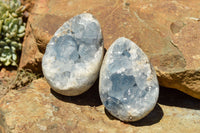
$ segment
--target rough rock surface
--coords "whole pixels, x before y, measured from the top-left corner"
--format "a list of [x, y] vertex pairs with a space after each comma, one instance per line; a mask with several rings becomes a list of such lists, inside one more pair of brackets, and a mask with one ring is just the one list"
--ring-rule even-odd
[[53, 37], [46, 47], [46, 50], [42, 60], [42, 67], [43, 73], [48, 82], [53, 89], [57, 92], [61, 94], [69, 96], [73, 96], [81, 94], [89, 89], [93, 85], [97, 78], [99, 73], [101, 64], [104, 54], [103, 39], [99, 23], [92, 15], [88, 13], [84, 13], [76, 16], [72, 18], [66, 22], [58, 29]]
[[172, 90], [165, 88], [161, 88], [158, 103], [153, 111], [146, 117], [140, 121], [129, 123], [124, 123], [115, 119], [105, 111], [104, 107], [101, 103], [98, 92], [98, 82], [87, 93], [74, 97], [68, 97], [60, 95], [51, 90], [47, 82], [43, 79], [34, 80], [31, 85], [17, 90], [12, 90], [7, 93], [7, 95], [0, 99], [0, 132], [6, 132], [17, 133], [21, 132], [32, 133], [41, 133], [45, 132], [52, 133], [58, 132], [59, 133], [97, 133], [139, 133], [143, 132], [148, 133], [186, 133], [190, 132], [192, 133], [196, 133], [200, 131], [200, 101], [184, 94], [176, 90]]
[[0, 71], [0, 99], [5, 95], [7, 95], [5, 94], [9, 91], [9, 87], [11, 86], [13, 82], [16, 77], [17, 73], [17, 71], [11, 70], [6, 70], [5, 68], [1, 68]]
[[159, 87], [158, 82], [154, 68], [151, 65], [147, 57], [141, 49], [137, 45], [127, 38], [121, 37], [114, 42], [109, 48], [106, 54], [101, 68], [100, 75], [99, 91], [102, 102], [105, 106], [108, 111], [114, 116], [118, 118], [123, 121], [136, 121], [144, 117], [151, 112], [156, 105], [159, 93]]
[[158, 76], [163, 78], [167, 80], [160, 80], [161, 85], [173, 88], [177, 88], [177, 89], [193, 96], [200, 99], [200, 22], [188, 22], [188, 24], [183, 27], [180, 32], [176, 33], [172, 38], [171, 44], [178, 48], [178, 49], [184, 60], [182, 61], [185, 63], [185, 67], [181, 69], [177, 69], [177, 71], [172, 72], [168, 73], [164, 72], [164, 70], [158, 72]]
[[199, 75], [200, 71], [199, 56], [199, 42], [200, 28], [198, 28], [200, 24], [199, 19], [199, 7], [200, 1], [196, 0], [170, 0], [166, 1], [160, 0], [133, 1], [127, 0], [78, 0], [74, 1], [70, 0], [64, 0], [64, 2], [59, 2], [55, 0], [35, 0], [35, 5], [28, 20], [25, 41], [23, 45], [22, 56], [20, 63], [20, 67], [26, 68], [30, 68], [36, 72], [41, 72], [41, 59], [47, 44], [55, 32], [65, 21], [74, 16], [81, 13], [86, 12], [92, 13], [100, 22], [104, 36], [104, 42], [106, 50], [117, 38], [123, 36], [128, 38], [138, 44], [142, 50], [146, 53], [157, 72], [159, 83], [164, 86], [178, 89], [192, 96], [200, 99], [200, 84]]

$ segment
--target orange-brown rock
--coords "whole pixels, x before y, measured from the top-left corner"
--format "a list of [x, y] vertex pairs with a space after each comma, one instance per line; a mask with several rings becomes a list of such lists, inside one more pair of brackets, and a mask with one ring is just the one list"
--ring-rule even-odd
[[184, 69], [175, 71], [173, 72], [167, 73], [163, 71], [159, 71], [158, 74], [159, 77], [163, 77], [163, 78], [167, 80], [164, 80], [160, 78], [160, 84], [168, 87], [175, 88], [176, 88], [192, 96], [200, 99], [200, 22], [191, 21], [186, 24], [180, 31], [172, 36], [172, 39], [171, 44], [178, 49], [180, 53], [184, 59], [185, 65]]
[[78, 14], [85, 12], [92, 13], [99, 21], [103, 30], [104, 40], [104, 45], [106, 49], [119, 37], [123, 36], [130, 39], [140, 46], [146, 54], [147, 54], [156, 70], [160, 84], [164, 86], [178, 89], [196, 98], [200, 99], [200, 73], [199, 44], [200, 40], [199, 35], [200, 35], [199, 24], [199, 7], [200, 1], [194, 0], [170, 0], [166, 1], [160, 0], [149, 0], [145, 1], [133, 0], [86, 0], [64, 0], [60, 1], [52, 0], [35, 0], [35, 5], [31, 12], [28, 23], [25, 40], [23, 44], [22, 56], [20, 63], [20, 67], [33, 69], [36, 72], [41, 72], [41, 59], [48, 42], [56, 30], [68, 19]]
[[[15, 80], [17, 73], [17, 71], [15, 70], [13, 70], [11, 68], [7, 68], [8, 69], [3, 68], [0, 68], [0, 100], [5, 94], [6, 96], [6, 94], [10, 89], [14, 80]], [[11, 69], [10, 71], [9, 69], [10, 69]]]
[[124, 123], [115, 119], [106, 112], [104, 106], [101, 104], [98, 93], [98, 83], [89, 91], [79, 96], [71, 97], [62, 96], [50, 90], [48, 83], [43, 79], [39, 79], [34, 81], [33, 81], [31, 85], [18, 90], [12, 90], [7, 93], [7, 95], [0, 99], [0, 132], [23, 133], [43, 133], [41, 132], [54, 133], [56, 132], [61, 133], [109, 133], [138, 133], [142, 132], [147, 133], [170, 133], [168, 132], [177, 133], [187, 133], [189, 132], [194, 133], [199, 132], [200, 128], [199, 124], [200, 122], [200, 101], [175, 90], [170, 91], [163, 88], [161, 89], [158, 103], [153, 111], [146, 117], [138, 122], [128, 123]]

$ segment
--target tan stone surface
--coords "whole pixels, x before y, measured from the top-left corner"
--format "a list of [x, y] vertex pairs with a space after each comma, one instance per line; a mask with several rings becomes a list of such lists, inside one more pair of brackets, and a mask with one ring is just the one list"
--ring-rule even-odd
[[160, 84], [161, 84], [168, 87], [176, 88], [184, 92], [193, 96], [193, 97], [200, 98], [200, 22], [196, 21], [188, 21], [186, 25], [179, 30], [180, 31], [176, 33], [172, 36], [172, 40], [171, 42], [180, 52], [184, 58], [185, 65], [187, 65], [183, 68], [186, 70], [182, 71], [178, 71], [174, 73], [170, 73], [160, 72], [158, 73], [159, 77], [163, 77], [167, 80], [163, 80], [160, 78]]
[[119, 37], [123, 36], [130, 39], [139, 45], [148, 56], [156, 70], [160, 84], [164, 86], [178, 89], [192, 96], [200, 99], [200, 71], [199, 46], [200, 38], [199, 23], [200, 1], [194, 0], [170, 0], [166, 1], [160, 0], [148, 0], [144, 1], [134, 0], [61, 0], [58, 1], [54, 0], [35, 0], [35, 5], [30, 14], [28, 21], [25, 40], [23, 44], [22, 57], [20, 63], [20, 67], [25, 68], [30, 68], [36, 72], [41, 72], [41, 59], [48, 42], [54, 33], [65, 21], [74, 16], [81, 13], [86, 12], [92, 13], [99, 21], [102, 27], [104, 38], [104, 44], [106, 49]]
[[17, 74], [17, 71], [15, 70], [11, 70], [13, 69], [9, 70], [4, 68], [0, 68], [0, 99], [5, 95], [7, 95], [5, 94], [9, 91], [9, 87], [10, 87], [12, 82], [15, 78]]
[[180, 32], [176, 33], [173, 37], [173, 44], [177, 47], [178, 47], [181, 52], [183, 55], [185, 59], [186, 63], [186, 69], [192, 69], [192, 70], [196, 69], [200, 69], [200, 22], [196, 21], [190, 21], [192, 22], [188, 22], [188, 24], [182, 28]]
[[137, 122], [129, 123], [125, 123], [115, 119], [106, 112], [103, 105], [101, 104], [98, 93], [98, 82], [87, 92], [82, 95], [74, 97], [65, 97], [51, 91], [50, 88], [45, 79], [39, 79], [34, 81], [31, 85], [18, 90], [13, 90], [7, 93], [7, 95], [0, 99], [0, 130], [3, 132], [10, 132], [17, 133], [21, 132], [34, 133], [40, 133], [44, 132], [53, 133], [57, 132], [60, 133], [71, 133], [69, 132], [78, 133], [189, 133], [187, 132], [195, 133], [200, 131], [200, 101], [181, 93], [176, 90], [168, 92], [167, 88], [161, 88], [161, 93], [156, 107], [147, 117]]

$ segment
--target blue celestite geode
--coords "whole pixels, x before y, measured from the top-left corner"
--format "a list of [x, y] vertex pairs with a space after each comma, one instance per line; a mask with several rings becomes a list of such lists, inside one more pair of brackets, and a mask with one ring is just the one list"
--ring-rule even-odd
[[78, 15], [72, 18], [68, 21], [63, 24], [56, 32], [53, 37], [48, 44], [42, 61], [42, 67], [43, 73], [48, 82], [52, 88], [57, 92], [61, 94], [69, 96], [73, 96], [78, 95], [88, 90], [94, 83], [98, 76], [104, 53], [103, 43], [103, 39], [101, 30], [99, 22], [90, 14], [86, 13]]
[[101, 68], [100, 75], [99, 91], [101, 100], [105, 107], [112, 115], [121, 120], [129, 122], [134, 121], [141, 119], [151, 112], [155, 106], [158, 98], [159, 92], [159, 87], [156, 74], [146, 55], [144, 53], [137, 45], [130, 40], [123, 37], [118, 39], [111, 45], [106, 54]]

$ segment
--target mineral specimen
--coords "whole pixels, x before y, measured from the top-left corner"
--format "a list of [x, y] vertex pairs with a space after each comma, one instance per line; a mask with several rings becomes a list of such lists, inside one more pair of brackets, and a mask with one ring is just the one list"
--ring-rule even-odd
[[42, 67], [44, 75], [50, 85], [52, 89], [61, 94], [69, 96], [73, 96], [78, 95], [88, 90], [94, 83], [98, 76], [104, 53], [103, 43], [103, 39], [101, 30], [99, 22], [90, 14], [86, 13], [78, 15], [72, 18], [68, 21], [63, 24], [56, 32], [53, 37], [50, 41], [46, 48], [45, 54], [44, 54], [42, 62]]
[[5, 66], [10, 66], [8, 65], [16, 66], [18, 66], [17, 65], [19, 58], [18, 54], [20, 53], [21, 49], [21, 42], [25, 34], [25, 28], [26, 24], [23, 21], [23, 12], [24, 12], [26, 7], [25, 6], [21, 6], [20, 0], [2, 0], [4, 1], [0, 1], [0, 66], [4, 65]]
[[106, 54], [101, 68], [100, 75], [99, 91], [101, 100], [105, 107], [112, 115], [121, 120], [129, 122], [134, 121], [141, 119], [147, 115], [153, 109], [156, 104], [158, 97], [159, 91], [159, 87], [157, 79], [156, 74], [147, 57], [141, 49], [134, 43], [130, 40], [123, 37], [118, 39], [111, 45]]

